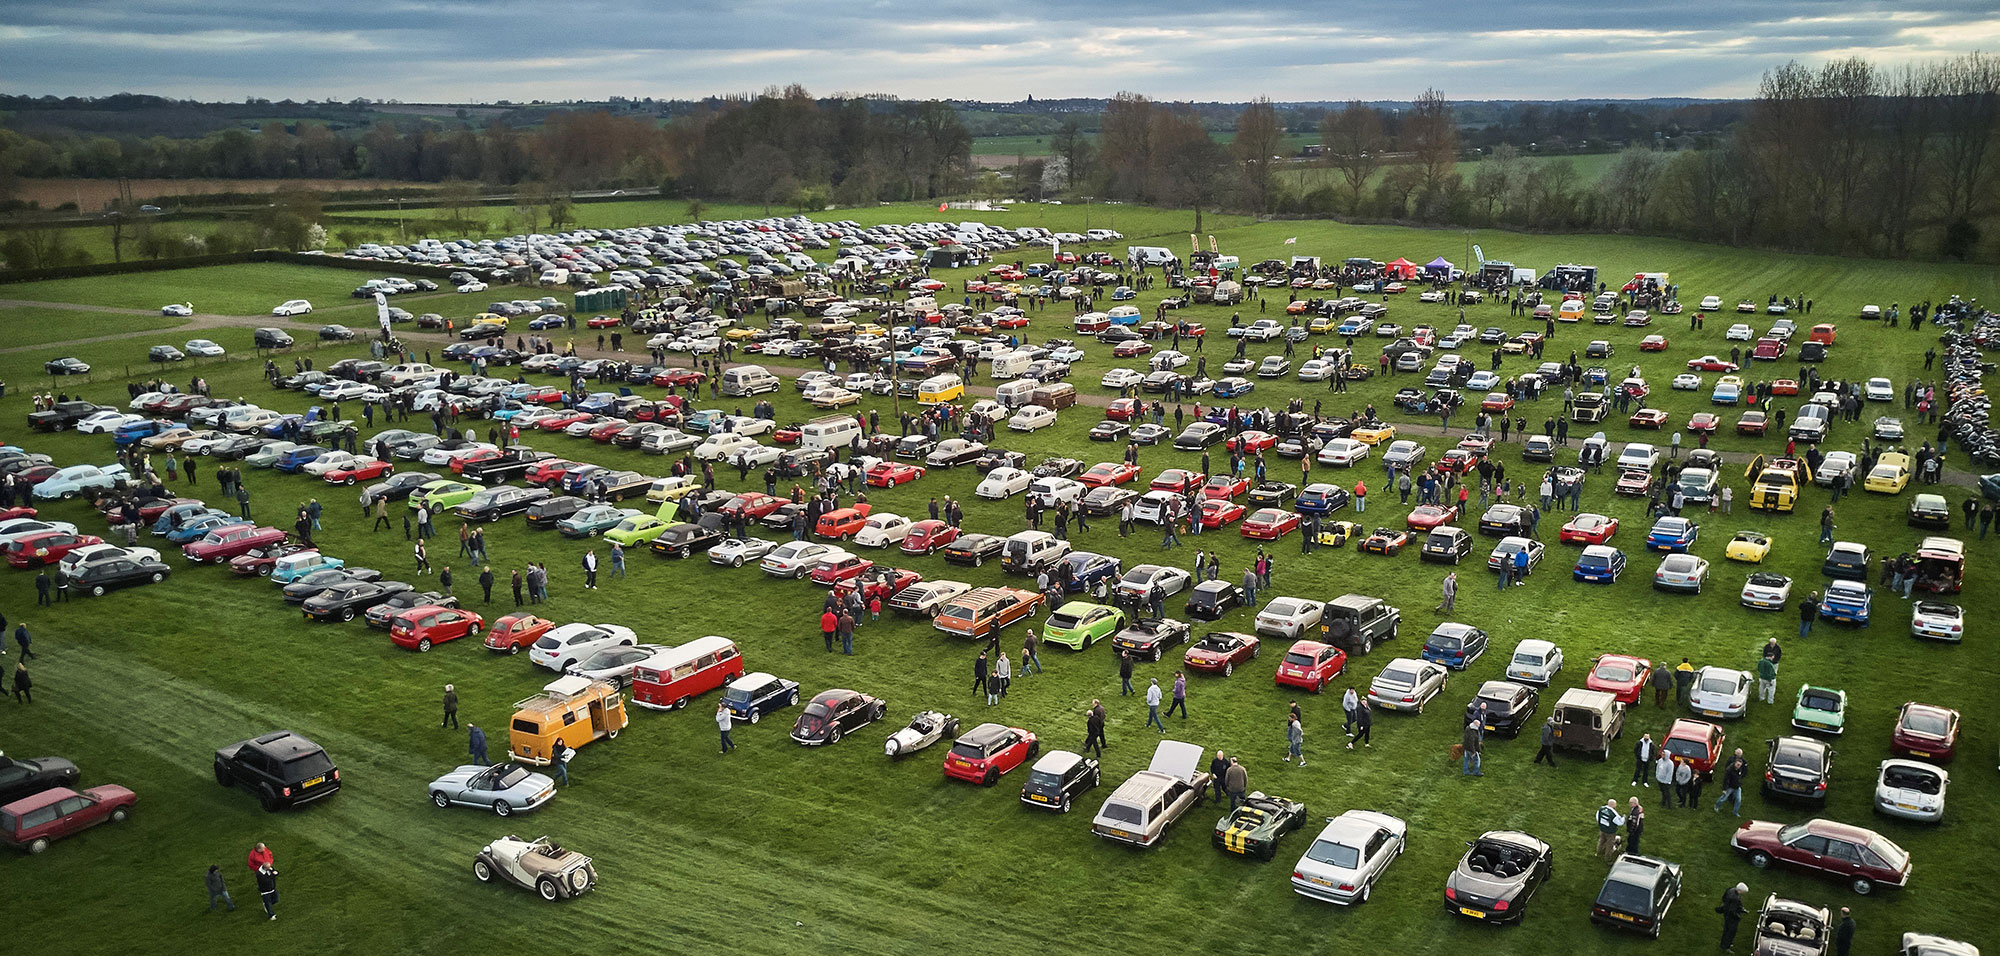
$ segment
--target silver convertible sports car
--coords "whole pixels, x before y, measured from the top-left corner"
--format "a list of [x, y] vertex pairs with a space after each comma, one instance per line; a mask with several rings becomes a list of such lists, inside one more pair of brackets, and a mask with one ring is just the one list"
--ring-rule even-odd
[[501, 816], [538, 809], [556, 794], [553, 778], [513, 763], [488, 766], [468, 765], [460, 766], [430, 783], [427, 788], [432, 802], [440, 808], [458, 805], [489, 809]]
[[596, 887], [596, 877], [591, 858], [554, 844], [545, 836], [529, 841], [509, 835], [492, 841], [479, 851], [473, 863], [474, 876], [482, 882], [502, 881], [535, 892], [549, 902], [578, 896]]

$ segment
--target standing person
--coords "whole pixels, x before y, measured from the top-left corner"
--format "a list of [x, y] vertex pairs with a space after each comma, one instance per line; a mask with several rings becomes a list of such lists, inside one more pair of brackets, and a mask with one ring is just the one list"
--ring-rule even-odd
[[1856, 929], [1856, 924], [1849, 907], [1843, 906], [1841, 910], [1841, 920], [1836, 929], [1834, 939], [1836, 956], [1849, 956]]
[[279, 896], [277, 885], [278, 872], [274, 864], [266, 863], [256, 870], [256, 884], [265, 910], [270, 920], [277, 920], [275, 910]]
[[249, 869], [254, 872], [264, 866], [274, 864], [274, 854], [265, 843], [256, 843], [248, 854], [246, 862]]
[[1626, 821], [1627, 842], [1625, 852], [1636, 855], [1641, 854], [1641, 843], [1644, 826], [1644, 808], [1639, 798], [1635, 796], [1629, 799]]
[[1163, 695], [1157, 679], [1151, 679], [1145, 697], [1149, 712], [1146, 727], [1152, 727], [1157, 726], [1163, 735], [1166, 731], [1160, 716], [1159, 707], [1162, 701]]
[[1301, 721], [1298, 713], [1293, 713], [1288, 716], [1287, 737], [1289, 750], [1286, 759], [1287, 764], [1296, 758], [1298, 767], [1305, 767], [1305, 759], [1302, 752], [1304, 737]]
[[1229, 769], [1224, 773], [1225, 789], [1229, 799], [1231, 812], [1241, 806], [1248, 790], [1247, 769], [1240, 762], [1239, 758], [1231, 757]]
[[1720, 904], [1714, 911], [1722, 916], [1722, 925], [1720, 948], [1724, 951], [1733, 951], [1733, 944], [1745, 909], [1742, 900], [1748, 889], [1746, 884], [1739, 882], [1724, 892]]
[[1477, 718], [1468, 722], [1464, 730], [1462, 744], [1464, 751], [1462, 759], [1462, 775], [1483, 776], [1481, 765], [1484, 728], [1483, 721]]
[[720, 755], [726, 755], [735, 749], [731, 736], [731, 732], [733, 725], [733, 718], [726, 703], [719, 702], [716, 712], [715, 719], [720, 735]]
[[519, 568], [512, 570], [510, 583], [515, 607], [523, 607], [523, 596], [524, 576]]
[[1105, 710], [1100, 699], [1093, 699], [1091, 707], [1087, 713], [1086, 724], [1086, 737], [1082, 749], [1088, 751], [1092, 751], [1101, 759], [1105, 742]]
[[1763, 703], [1775, 703], [1778, 668], [1777, 663], [1768, 656], [1760, 656], [1756, 666], [1759, 700]]
[[1127, 696], [1134, 693], [1131, 681], [1133, 673], [1133, 661], [1128, 651], [1119, 650], [1119, 673], [1121, 681], [1121, 696]]
[[490, 604], [492, 590], [496, 579], [489, 564], [482, 568], [481, 573], [478, 578], [478, 582], [482, 590], [484, 603]]
[[1626, 819], [1619, 813], [1616, 798], [1610, 798], [1597, 810], [1595, 819], [1598, 832], [1597, 856], [1602, 860], [1609, 861], [1617, 854], [1619, 841], [1619, 831]]
[[1353, 686], [1349, 685], [1344, 691], [1342, 697], [1342, 706], [1344, 714], [1343, 734], [1351, 740], [1354, 736], [1353, 727], [1357, 719], [1357, 712], [1359, 705], [1359, 696]]
[[551, 763], [558, 771], [564, 786], [569, 785], [570, 780], [567, 774], [567, 765], [570, 755], [574, 752], [564, 741], [559, 738], [553, 742], [550, 757]]
[[1042, 668], [1038, 656], [1039, 639], [1032, 627], [1025, 629], [1023, 648], [1023, 655], [1022, 676], [1026, 676], [1030, 673], [1042, 673]]
[[855, 618], [850, 611], [843, 609], [837, 621], [837, 630], [841, 642], [843, 655], [852, 656], [853, 652], [853, 636], [855, 625]]
[[982, 650], [973, 664], [973, 674], [974, 678], [972, 688], [976, 693], [983, 691], [985, 686], [989, 665], [986, 652]]
[[1693, 783], [1695, 775], [1690, 761], [1676, 758], [1674, 762], [1674, 794], [1677, 805], [1681, 808], [1686, 808], [1692, 805]]
[[1693, 686], [1696, 674], [1695, 669], [1688, 657], [1685, 657], [1675, 669], [1676, 696], [1677, 702], [1685, 703], [1689, 698], [1690, 691]]
[[1534, 759], [1534, 763], [1547, 762], [1551, 767], [1555, 765], [1553, 745], [1555, 741], [1555, 721], [1552, 717], [1545, 720], [1540, 733], [1540, 747]]
[[1804, 638], [1809, 637], [1812, 626], [1819, 612], [1819, 592], [1814, 589], [1800, 605], [1800, 618], [1799, 637]]
[[1671, 809], [1673, 805], [1672, 800], [1673, 785], [1677, 764], [1669, 754], [1661, 750], [1654, 763], [1654, 779], [1659, 785], [1660, 797], [1663, 809]]
[[585, 589], [597, 590], [596, 578], [597, 574], [598, 562], [594, 547], [583, 556], [582, 563], [586, 578]]
[[997, 706], [1001, 695], [1002, 681], [997, 672], [987, 675], [985, 688], [988, 707]]
[[[825, 649], [826, 653], [831, 653], [834, 639], [837, 633], [839, 622], [839, 615], [830, 604], [823, 612], [820, 619], [820, 627], [822, 631]], [[978, 677], [975, 682], [975, 691], [983, 684], [984, 668], [984, 653], [976, 667]]]
[[1177, 708], [1184, 721], [1187, 719], [1186, 700], [1186, 677], [1184, 671], [1177, 671], [1172, 687], [1171, 700], [1167, 715], [1171, 717]]
[[12, 692], [17, 703], [32, 703], [32, 679], [24, 661], [18, 661], [13, 677]]
[[1713, 810], [1718, 814], [1725, 801], [1731, 804], [1734, 815], [1740, 817], [1741, 789], [1748, 771], [1748, 765], [1741, 748], [1737, 748], [1729, 762], [1725, 765], [1722, 780], [1722, 790], [1715, 802]]
[[18, 646], [20, 660], [24, 661], [39, 656], [32, 652], [31, 647], [32, 638], [24, 622], [16, 626], [14, 637]]
[[1671, 693], [1674, 687], [1674, 678], [1672, 672], [1664, 667], [1657, 667], [1652, 670], [1650, 682], [1654, 691], [1654, 699], [1656, 708], [1665, 709], [1667, 696]]
[[211, 864], [206, 873], [204, 879], [209, 898], [208, 910], [212, 912], [218, 899], [227, 905], [228, 911], [232, 912], [237, 908], [227, 890], [219, 865]]
[[439, 584], [444, 596], [451, 597], [455, 596], [453, 590], [453, 575], [450, 566], [445, 566], [439, 574]]
[[998, 678], [1000, 688], [999, 692], [1002, 697], [1006, 695], [1011, 684], [1012, 670], [1010, 658], [1005, 652], [1001, 652], [995, 665], [993, 676]]
[[491, 763], [486, 752], [487, 742], [483, 730], [475, 724], [468, 724], [469, 730], [468, 752], [472, 759], [474, 764], [480, 766], [487, 766]]
[[441, 723], [441, 730], [448, 726], [452, 729], [458, 729], [457, 713], [458, 709], [458, 699], [454, 685], [447, 683], [444, 688], [442, 701], [443, 711], [443, 719]]
[[1457, 578], [1455, 570], [1447, 573], [1441, 584], [1442, 602], [1434, 609], [1439, 612], [1449, 614], [1455, 610], [1455, 600], [1457, 588]]
[[[1372, 716], [1369, 700], [1360, 699], [1354, 712], [1356, 726], [1358, 730], [1358, 739], [1362, 744], [1364, 748], [1372, 748], [1371, 738]], [[1346, 749], [1352, 750], [1354, 746], [1354, 740], [1350, 740]]]
[[1656, 746], [1649, 733], [1644, 733], [1635, 745], [1635, 766], [1632, 785], [1639, 786], [1646, 786], [1651, 766], [1657, 754]]
[[422, 538], [420, 537], [414, 541], [413, 550], [413, 555], [416, 571], [420, 574], [429, 574], [431, 569], [426, 547]]

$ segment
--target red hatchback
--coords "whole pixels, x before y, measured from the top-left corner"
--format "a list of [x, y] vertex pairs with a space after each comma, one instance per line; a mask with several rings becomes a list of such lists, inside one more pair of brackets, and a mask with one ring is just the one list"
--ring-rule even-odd
[[495, 621], [485, 637], [484, 644], [490, 650], [516, 655], [523, 648], [531, 645], [554, 626], [552, 621], [528, 613], [517, 613], [504, 616]]
[[997, 782], [1001, 776], [1036, 756], [1039, 751], [1039, 742], [1035, 734], [1026, 730], [995, 723], [985, 723], [960, 736], [946, 755], [943, 766], [945, 776], [989, 786]]
[[851, 537], [866, 525], [866, 519], [871, 509], [870, 504], [862, 503], [851, 507], [834, 510], [821, 516], [815, 528], [815, 534], [822, 538], [845, 540]]
[[1240, 535], [1245, 538], [1265, 540], [1276, 540], [1285, 534], [1297, 530], [1301, 519], [1297, 513], [1274, 508], [1260, 509], [1244, 519], [1240, 527]]
[[106, 785], [79, 792], [63, 787], [56, 787], [0, 807], [0, 838], [33, 855], [46, 850], [52, 841], [70, 836], [103, 822], [125, 820], [137, 798], [134, 792], [122, 786]]
[[1723, 751], [1726, 737], [1721, 727], [1705, 721], [1684, 718], [1675, 720], [1660, 746], [1670, 755], [1689, 762], [1695, 772], [1706, 775], [1710, 773], [1719, 762]]
[[1339, 647], [1314, 641], [1302, 640], [1294, 643], [1278, 666], [1274, 679], [1274, 685], [1301, 688], [1314, 693], [1321, 693], [1331, 681], [1345, 671], [1348, 656]]
[[1586, 679], [1586, 689], [1613, 693], [1619, 701], [1629, 705], [1638, 704], [1653, 665], [1648, 660], [1622, 654], [1607, 654], [1598, 658]]
[[1960, 721], [1958, 710], [1909, 701], [1900, 708], [1892, 733], [1890, 745], [1892, 752], [1902, 756], [1926, 758], [1938, 762], [1950, 762], [1954, 757]]
[[957, 540], [960, 531], [938, 518], [914, 522], [901, 542], [900, 548], [906, 554], [927, 555]]
[[430, 650], [432, 645], [473, 635], [483, 629], [485, 621], [477, 614], [467, 610], [428, 605], [408, 609], [391, 620], [390, 635], [392, 642], [398, 646], [417, 650], [421, 652]]
[[579, 466], [578, 462], [562, 459], [554, 459], [535, 464], [524, 478], [528, 485], [540, 487], [550, 487], [562, 481], [569, 471]]
[[1138, 399], [1130, 398], [1121, 398], [1113, 401], [1106, 409], [1105, 418], [1122, 421], [1130, 421], [1142, 414], [1146, 405]]
[[42, 532], [12, 541], [6, 546], [6, 558], [9, 565], [18, 568], [38, 567], [56, 563], [76, 548], [103, 543], [103, 539], [97, 536], [56, 530]]

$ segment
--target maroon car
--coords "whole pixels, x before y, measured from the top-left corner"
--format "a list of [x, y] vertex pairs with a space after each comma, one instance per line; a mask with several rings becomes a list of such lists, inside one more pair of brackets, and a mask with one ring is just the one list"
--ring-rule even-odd
[[134, 792], [122, 786], [106, 785], [79, 792], [63, 787], [56, 787], [17, 801], [0, 808], [0, 839], [31, 854], [42, 853], [52, 841], [72, 835], [103, 822], [125, 820], [137, 798]]
[[280, 529], [244, 523], [215, 528], [198, 540], [183, 546], [183, 556], [194, 564], [212, 563], [219, 564], [225, 563], [252, 550], [279, 544], [287, 539], [287, 533]]
[[1820, 818], [1789, 825], [1754, 820], [1742, 824], [1729, 843], [1755, 867], [1763, 869], [1777, 862], [1845, 881], [1855, 893], [1867, 894], [1879, 886], [1904, 887], [1911, 871], [1910, 857], [1904, 849], [1872, 830]]
[[279, 558], [311, 549], [302, 544], [281, 541], [275, 544], [254, 548], [229, 560], [228, 565], [233, 574], [268, 576]]

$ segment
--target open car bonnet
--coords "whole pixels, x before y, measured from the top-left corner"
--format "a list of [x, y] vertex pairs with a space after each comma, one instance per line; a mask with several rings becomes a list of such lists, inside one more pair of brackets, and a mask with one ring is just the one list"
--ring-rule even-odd
[[1148, 767], [1150, 771], [1174, 777], [1178, 779], [1192, 781], [1195, 777], [1205, 752], [1202, 747], [1189, 743], [1169, 740], [1160, 742]]

